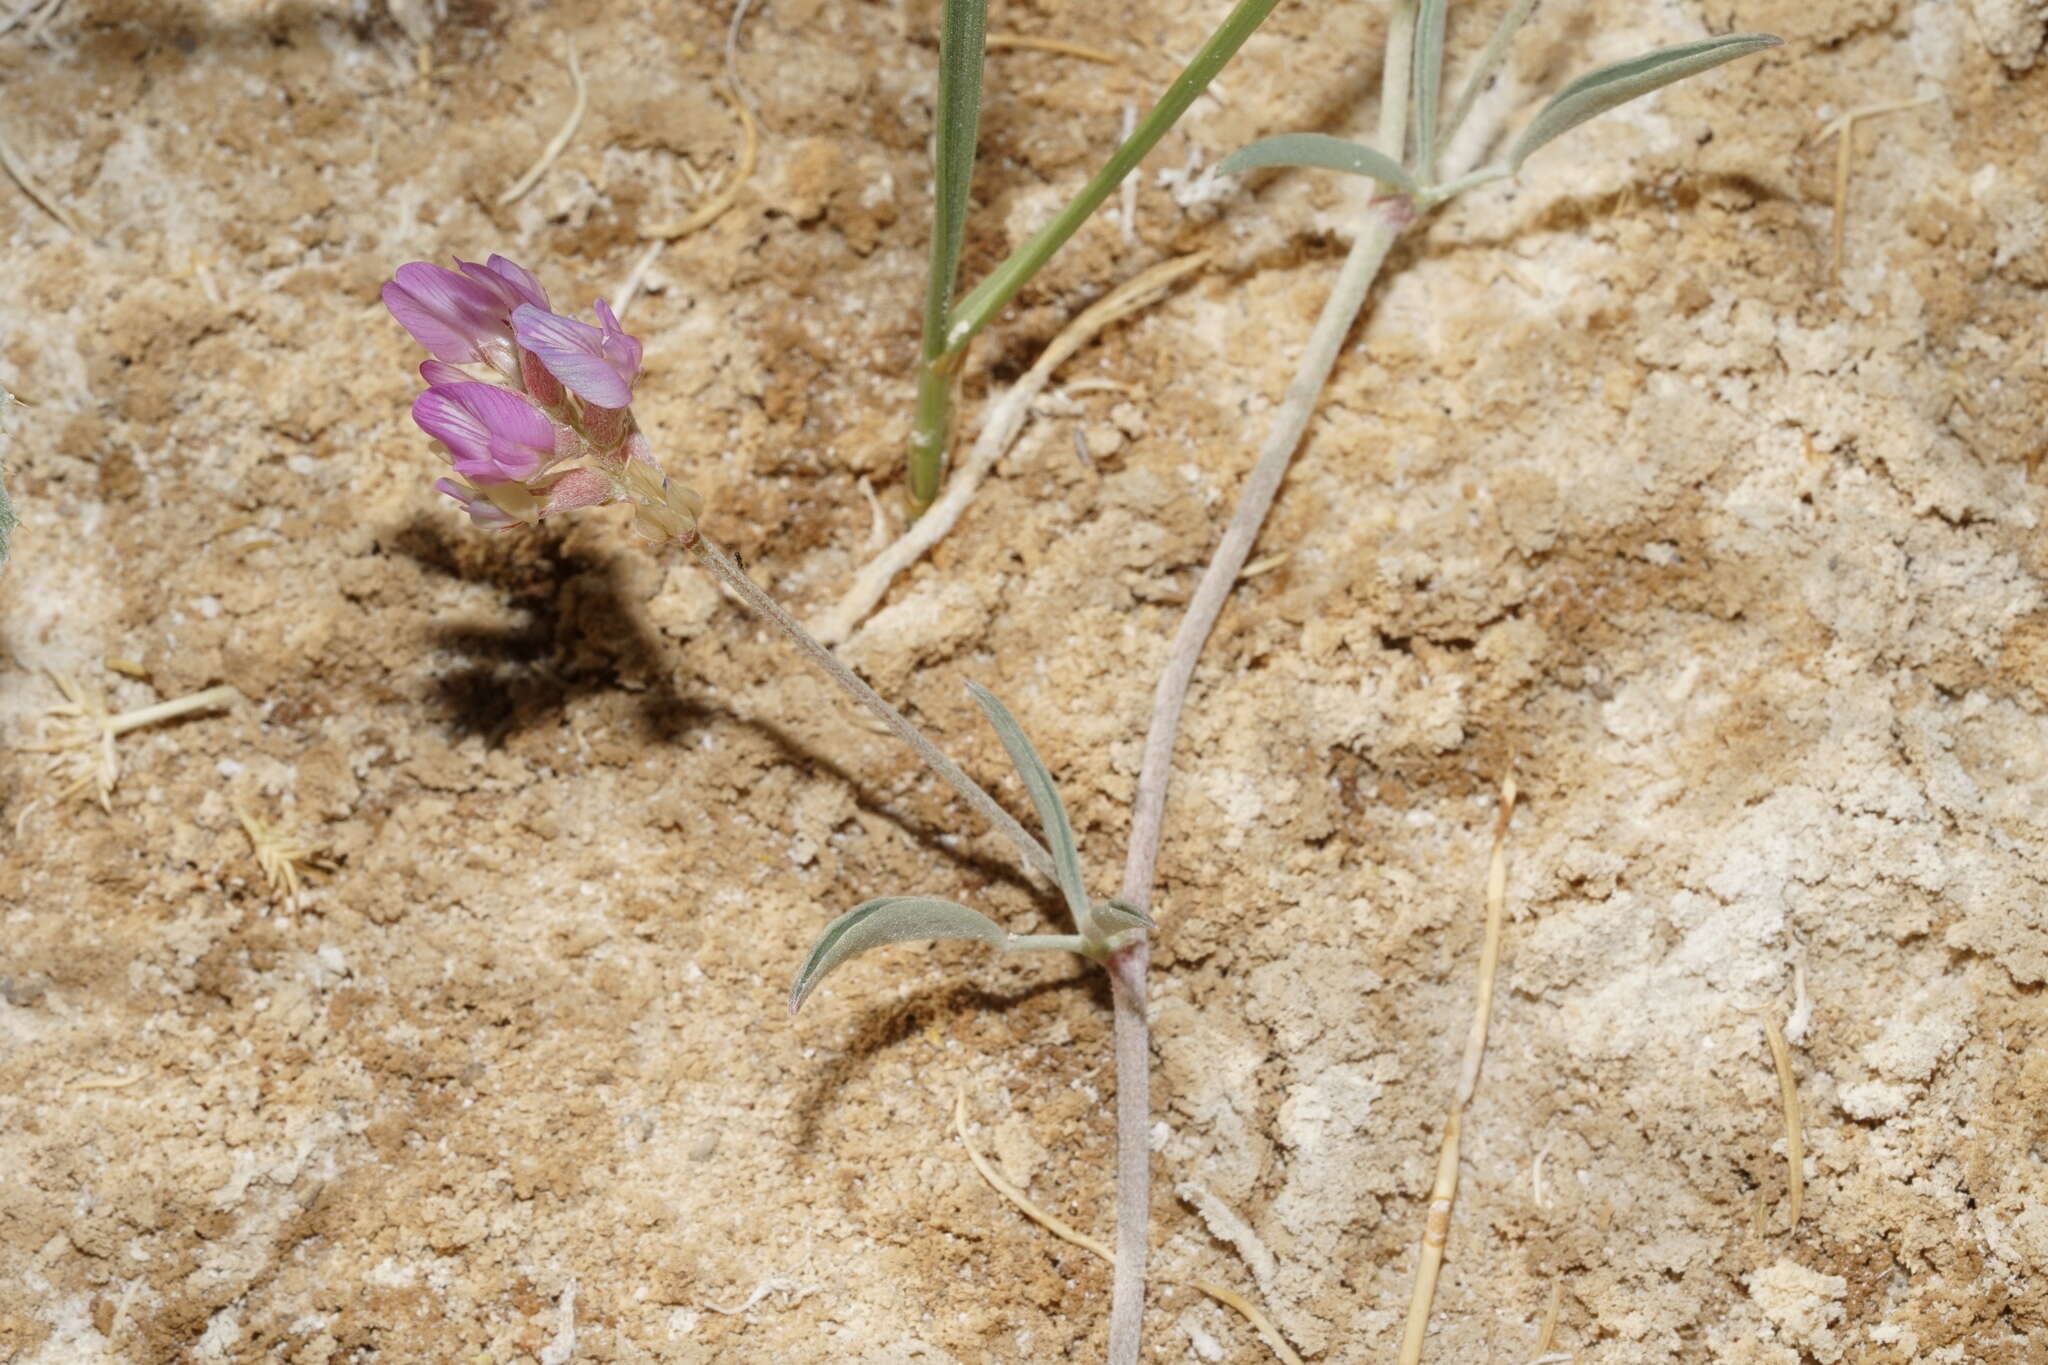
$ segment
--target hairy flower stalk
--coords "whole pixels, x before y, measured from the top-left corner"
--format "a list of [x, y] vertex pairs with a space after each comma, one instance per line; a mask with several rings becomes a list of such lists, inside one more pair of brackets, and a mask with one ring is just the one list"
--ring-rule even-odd
[[[623, 502], [633, 507], [637, 531], [652, 541], [678, 545], [792, 639], [809, 661], [910, 745], [925, 763], [1016, 846], [1026, 865], [1051, 881], [1056, 872], [1047, 850], [923, 734], [810, 635], [727, 554], [700, 533], [703, 499], [662, 472], [630, 409], [644, 350], [602, 299], [594, 303], [595, 324], [555, 313], [537, 280], [522, 268], [495, 254], [483, 265], [459, 261], [457, 271], [417, 261], [400, 267], [381, 292], [387, 309], [433, 357], [420, 366], [427, 388], [413, 402], [415, 423], [441, 445], [456, 476], [435, 483], [484, 530], [507, 530], [580, 508]], [[488, 367], [483, 378], [462, 367]]]

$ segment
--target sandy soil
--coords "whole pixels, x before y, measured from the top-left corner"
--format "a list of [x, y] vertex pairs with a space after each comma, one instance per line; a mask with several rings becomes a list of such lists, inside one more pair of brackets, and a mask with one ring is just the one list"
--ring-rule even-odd
[[[740, 129], [716, 90], [727, 10], [598, 1], [403, 9], [70, 0], [41, 30], [0, 37], [0, 131], [88, 237], [0, 192], [0, 383], [22, 395], [7, 460], [23, 520], [0, 599], [0, 1361], [994, 1361], [1101, 1358], [1107, 1269], [1023, 1221], [977, 1178], [947, 1122], [957, 1092], [1004, 1171], [1077, 1225], [1110, 1232], [1108, 1001], [1080, 966], [910, 947], [847, 968], [791, 1026], [781, 999], [804, 946], [831, 915], [866, 896], [916, 890], [970, 901], [1020, 929], [1059, 922], [964, 810], [681, 559], [652, 557], [609, 512], [511, 537], [474, 534], [428, 487], [435, 461], [405, 418], [416, 358], [374, 291], [402, 260], [501, 250], [536, 267], [562, 301], [614, 293], [643, 243], [733, 173]], [[2048, 395], [2048, 16], [2039, 0], [1554, 0], [1518, 51], [1503, 111], [1594, 60], [1731, 27], [1783, 33], [1788, 46], [1615, 117], [1443, 215], [1398, 248], [1260, 545], [1291, 558], [1241, 588], [1197, 677], [1162, 867], [1156, 1012], [1156, 1266], [1252, 1292], [1312, 1361], [1391, 1360], [1474, 980], [1493, 788], [1511, 763], [1525, 795], [1510, 837], [1508, 950], [1428, 1359], [1525, 1362], [1555, 1302], [1554, 1349], [1579, 1362], [2033, 1362], [2048, 1359], [2048, 609], [2042, 466]], [[1146, 169], [1130, 227], [1100, 218], [987, 338], [967, 380], [969, 416], [1087, 301], [1166, 255], [1206, 246], [1219, 264], [1078, 356], [958, 530], [846, 647], [848, 656], [1020, 810], [1021, 794], [961, 687], [971, 677], [1007, 698], [1059, 774], [1100, 890], [1115, 881], [1151, 679], [1342, 251], [1357, 188], [1302, 174], [1215, 188], [1183, 173], [1264, 132], [1368, 125], [1382, 23], [1377, 7], [1286, 5]], [[767, 0], [746, 26], [740, 68], [765, 120], [759, 168], [729, 214], [663, 253], [630, 317], [649, 345], [638, 411], [671, 469], [709, 495], [711, 527], [802, 613], [820, 612], [875, 545], [863, 477], [894, 507], [920, 279], [935, 7]], [[1026, 50], [993, 56], [970, 275], [1038, 223], [1222, 8], [1168, 4], [995, 6], [995, 30], [1105, 45], [1125, 68]], [[24, 754], [58, 699], [50, 667], [132, 708], [228, 682], [246, 701], [126, 736], [109, 812]], [[1243, 1323], [1184, 1287], [1159, 1288], [1148, 1321], [1151, 1360], [1270, 1360]], [[522, 201], [494, 204], [567, 112], [566, 34], [592, 78], [590, 110], [567, 155]], [[1763, 1016], [1784, 1021], [1805, 1124], [1804, 1213], [1790, 1228], [1786, 1131]], [[1925, 95], [1935, 101], [1857, 125], [1841, 281], [1830, 279], [1837, 113]], [[320, 854], [296, 906], [265, 881], [238, 809]], [[1454, 47], [1474, 51], [1493, 3], [1459, 7]]]

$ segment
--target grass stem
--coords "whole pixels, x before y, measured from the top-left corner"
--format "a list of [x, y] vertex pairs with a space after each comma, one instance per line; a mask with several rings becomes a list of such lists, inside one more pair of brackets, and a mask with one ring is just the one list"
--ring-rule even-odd
[[949, 427], [955, 365], [944, 364], [965, 228], [981, 106], [986, 38], [986, 0], [945, 0], [941, 31], [934, 159], [935, 190], [929, 273], [923, 319], [917, 410], [909, 463], [909, 497], [913, 511], [922, 511], [938, 494]]
[[1072, 236], [1186, 112], [1270, 12], [1278, 0], [1240, 0], [1097, 173], [1054, 218], [1015, 251], [949, 311], [935, 350], [929, 294], [915, 423], [910, 443], [909, 500], [914, 513], [921, 513], [938, 495], [951, 418], [954, 378], [967, 346]]

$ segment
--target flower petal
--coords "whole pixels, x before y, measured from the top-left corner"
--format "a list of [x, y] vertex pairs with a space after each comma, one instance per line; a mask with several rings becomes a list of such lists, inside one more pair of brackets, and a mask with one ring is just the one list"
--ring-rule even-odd
[[497, 290], [447, 270], [421, 261], [402, 265], [380, 291], [384, 304], [396, 320], [437, 359], [458, 364], [484, 359], [487, 344], [509, 340], [509, 309]]
[[536, 476], [555, 455], [554, 425], [520, 396], [480, 381], [438, 385], [419, 395], [413, 406], [413, 418], [420, 428], [449, 447], [456, 472], [477, 483], [519, 482]]
[[524, 304], [511, 315], [518, 344], [533, 353], [562, 384], [587, 403], [606, 408], [625, 408], [631, 404], [631, 382], [637, 371], [639, 342], [620, 336], [631, 345], [630, 365], [618, 363], [628, 357], [611, 334], [597, 327]]
[[623, 374], [629, 387], [639, 373], [643, 352], [641, 341], [625, 332], [621, 323], [605, 300], [594, 300], [594, 309], [601, 322], [604, 335], [603, 347], [607, 356]]
[[457, 383], [472, 382], [472, 377], [465, 371], [456, 366], [442, 361], [430, 359], [420, 366], [421, 377], [428, 387]]
[[550, 306], [546, 292], [536, 277], [522, 267], [502, 256], [494, 253], [488, 259], [487, 268], [509, 283], [521, 296], [523, 301], [547, 310]]
[[504, 313], [509, 317], [510, 311], [525, 302], [544, 308], [548, 305], [545, 292], [531, 274], [505, 258], [494, 254], [487, 265], [457, 259], [457, 265], [466, 277], [489, 290], [502, 301]]

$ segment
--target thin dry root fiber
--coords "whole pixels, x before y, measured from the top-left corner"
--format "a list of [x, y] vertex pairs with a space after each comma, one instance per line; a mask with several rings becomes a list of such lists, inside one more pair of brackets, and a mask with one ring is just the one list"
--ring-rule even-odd
[[841, 599], [812, 625], [813, 634], [829, 647], [843, 642], [880, 601], [897, 575], [914, 563], [954, 527], [987, 472], [1016, 439], [1034, 403], [1058, 367], [1107, 327], [1157, 302], [1178, 280], [1206, 266], [1210, 257], [1204, 251], [1156, 264], [1103, 297], [1081, 314], [1050, 343], [1028, 372], [988, 407], [980, 433], [966, 458], [949, 474], [944, 492], [899, 538], [863, 567]]
[[1457, 1084], [1445, 1122], [1443, 1139], [1420, 1247], [1415, 1284], [1399, 1357], [1400, 1365], [1416, 1365], [1420, 1360], [1455, 1204], [1458, 1183], [1463, 1114], [1476, 1088], [1488, 1033], [1503, 934], [1505, 898], [1505, 837], [1518, 794], [1512, 775], [1502, 783], [1486, 889], [1487, 920], [1473, 1017]]
[[497, 205], [503, 207], [515, 202], [534, 186], [565, 150], [580, 125], [588, 106], [588, 86], [581, 69], [573, 37], [566, 40], [567, 62], [574, 90], [572, 109], [562, 128], [548, 144], [535, 164], [498, 198]]
[[1774, 1013], [1766, 1012], [1763, 1017], [1765, 1030], [1779, 1082], [1785, 1127], [1786, 1154], [1788, 1163], [1788, 1232], [1796, 1231], [1803, 1210], [1804, 1194], [1804, 1173], [1803, 1116], [1787, 1041]]
[[1859, 120], [1920, 107], [1937, 101], [1939, 96], [1931, 95], [1917, 99], [1870, 104], [1846, 112], [1824, 126], [1815, 138], [1816, 145], [1831, 136], [1839, 136], [1835, 175], [1830, 257], [1830, 277], [1839, 284], [1844, 258], [1847, 199], [1853, 159], [1854, 127]]
[[[721, 87], [718, 92], [732, 106], [742, 125], [743, 143], [731, 181], [711, 199], [677, 222], [640, 229], [639, 235], [644, 240], [673, 241], [706, 227], [732, 207], [741, 191], [751, 178], [757, 162], [760, 135], [755, 119], [747, 104], [735, 90]], [[652, 254], [646, 263], [652, 264]]]
[[[954, 1128], [978, 1173], [991, 1188], [1019, 1209], [1023, 1214], [1064, 1241], [1094, 1254], [1113, 1267], [1114, 1255], [1108, 1245], [1076, 1229], [1032, 1202], [1024, 1193], [998, 1173], [974, 1145], [966, 1130], [966, 1107], [964, 1093], [957, 1091], [953, 1115]], [[1156, 1281], [1195, 1289], [1240, 1314], [1284, 1365], [1305, 1365], [1281, 1334], [1275, 1324], [1257, 1303], [1231, 1289], [1207, 1281], [1171, 1279], [1155, 1276]]]
[[1121, 57], [1102, 49], [1065, 40], [1006, 33], [987, 34], [985, 45], [989, 51], [1012, 49], [1029, 50], [1074, 57], [1106, 65], [1119, 66], [1127, 65]]
[[82, 238], [89, 236], [77, 217], [65, 206], [36, 182], [29, 172], [26, 164], [4, 137], [0, 135], [0, 164], [28, 197], [73, 235]]

